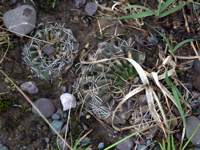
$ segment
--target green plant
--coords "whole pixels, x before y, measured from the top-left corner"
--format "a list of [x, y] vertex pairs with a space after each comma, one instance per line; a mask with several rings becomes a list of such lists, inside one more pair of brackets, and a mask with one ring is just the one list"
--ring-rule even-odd
[[[79, 45], [80, 44], [76, 43], [76, 39], [73, 37], [72, 32], [70, 29], [66, 29], [62, 26], [64, 25], [56, 24], [55, 25], [49, 24], [43, 24], [29, 43], [23, 48], [22, 53], [22, 58], [24, 62], [27, 66], [28, 70], [30, 70], [34, 77], [37, 77], [41, 79], [52, 79], [66, 72], [72, 65], [78, 51], [78, 49], [77, 51]], [[45, 42], [46, 40], [48, 44]], [[42, 39], [40, 40], [37, 39]]]
[[167, 0], [162, 6], [161, 1], [161, 0], [159, 2], [159, 3], [157, 12], [153, 11], [150, 9], [146, 7], [137, 5], [131, 5], [124, 8], [125, 10], [133, 8], [138, 8], [146, 10], [146, 12], [143, 12], [135, 14], [122, 17], [117, 18], [119, 19], [123, 19], [136, 18], [140, 18], [154, 15], [156, 18], [157, 21], [160, 18], [162, 18], [176, 11], [187, 4], [189, 2], [182, 3], [175, 7], [167, 11], [163, 12], [168, 6], [172, 4], [175, 0]]
[[[98, 44], [98, 49], [90, 51], [90, 53], [86, 53], [82, 55], [81, 60], [87, 61], [91, 61], [92, 63], [86, 66], [83, 64], [81, 64], [81, 75], [78, 82], [74, 84], [75, 91], [80, 99], [82, 99], [84, 104], [86, 104], [93, 112], [96, 116], [111, 123], [111, 115], [113, 110], [121, 99], [123, 99], [125, 94], [134, 88], [130, 85], [133, 83], [133, 79], [138, 75], [134, 67], [126, 60], [124, 58], [128, 58], [133, 59], [139, 63], [142, 64], [145, 58], [145, 53], [135, 49], [137, 46], [137, 41], [130, 37], [125, 40], [118, 37], [116, 37], [107, 42], [103, 42]], [[126, 122], [126, 120], [130, 115], [129, 109], [127, 104], [124, 104], [121, 113], [120, 111], [116, 114], [115, 121], [117, 123], [121, 122], [122, 123]], [[106, 62], [101, 62], [101, 59], [105, 59], [109, 61]]]
[[61, 77], [59, 77], [57, 78], [61, 80], [58, 85], [59, 88], [63, 82], [63, 78]]
[[59, 0], [54, 0], [54, 2], [52, 2], [51, 7], [54, 8], [55, 8], [55, 7], [59, 2]]
[[104, 39], [105, 36], [109, 34], [110, 33], [105, 32], [107, 33], [100, 34], [99, 36], [95, 34], [93, 34], [93, 36], [99, 38], [100, 39]]

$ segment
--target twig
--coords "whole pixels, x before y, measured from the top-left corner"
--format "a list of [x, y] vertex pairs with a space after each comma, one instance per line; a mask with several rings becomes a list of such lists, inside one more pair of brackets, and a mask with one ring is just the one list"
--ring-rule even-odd
[[[187, 32], [190, 33], [190, 30], [186, 16], [184, 7], [182, 7], [182, 10], [185, 21], [185, 24], [187, 28]], [[193, 41], [190, 42], [192, 47], [193, 47], [194, 53], [195, 51], [196, 56], [200, 56], [199, 55]], [[200, 62], [200, 58], [198, 58], [199, 60]]]

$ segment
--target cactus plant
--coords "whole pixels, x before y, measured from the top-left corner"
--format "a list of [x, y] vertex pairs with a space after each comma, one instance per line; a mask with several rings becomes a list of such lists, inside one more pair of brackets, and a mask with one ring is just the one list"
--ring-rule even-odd
[[72, 31], [69, 29], [65, 29], [62, 24], [62, 26], [59, 24], [51, 25], [53, 24], [44, 24], [39, 27], [39, 29], [35, 35], [28, 44], [25, 45], [22, 51], [23, 60], [26, 65], [33, 75], [35, 77], [37, 77], [41, 79], [52, 79], [66, 72], [72, 65], [78, 51], [78, 44], [76, 40], [73, 36]]
[[[126, 40], [118, 37], [107, 42], [103, 42], [98, 44], [98, 49], [90, 52], [85, 53], [83, 57], [82, 56], [82, 61], [88, 61], [92, 62], [88, 65], [81, 65], [81, 75], [77, 82], [74, 84], [74, 88], [77, 93], [78, 97], [83, 100], [87, 107], [89, 107], [95, 115], [101, 119], [108, 121], [111, 116], [113, 109], [115, 109], [119, 101], [123, 99], [128, 92], [133, 89], [132, 85], [137, 74], [135, 68], [127, 61], [122, 58], [130, 58], [135, 60], [139, 63], [143, 62], [145, 58], [145, 53], [140, 51], [136, 51], [137, 42], [132, 40], [134, 39], [130, 37]], [[120, 123], [125, 123], [126, 119], [130, 117], [130, 113], [128, 113], [130, 109], [130, 103], [124, 103], [121, 107], [120, 111], [116, 112], [115, 124]], [[101, 61], [105, 59], [107, 61]]]

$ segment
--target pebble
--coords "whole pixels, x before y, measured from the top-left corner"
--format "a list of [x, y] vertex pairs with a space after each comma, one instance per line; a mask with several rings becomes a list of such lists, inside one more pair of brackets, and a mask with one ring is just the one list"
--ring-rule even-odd
[[[39, 109], [44, 116], [45, 117], [47, 118], [52, 116], [56, 109], [54, 105], [49, 99], [45, 98], [41, 98], [39, 99], [34, 102], [35, 106]], [[37, 112], [33, 106], [32, 107], [32, 112], [37, 115], [40, 116], [38, 112]]]
[[5, 147], [1, 147], [0, 150], [7, 150], [9, 149]]
[[[59, 133], [59, 131], [62, 127], [64, 123], [64, 122], [59, 120], [55, 120], [50, 124], [56, 129]], [[50, 129], [55, 136], [56, 134], [50, 126]]]
[[137, 150], [147, 150], [147, 147], [144, 145], [138, 145], [137, 148]]
[[14, 5], [17, 1], [18, 0], [11, 0], [11, 1]]
[[200, 103], [200, 95], [197, 99], [197, 102]]
[[[193, 116], [190, 116], [186, 118], [186, 123], [188, 130], [188, 135], [186, 132], [186, 136], [188, 140], [194, 132], [196, 128], [197, 128], [200, 123], [200, 121], [197, 117]], [[200, 145], [200, 137], [199, 139], [200, 135], [200, 128], [199, 128], [191, 140], [191, 141], [195, 146], [199, 147]]]
[[[193, 6], [193, 10], [194, 9], [197, 11], [200, 7], [200, 5], [196, 4], [194, 4]], [[187, 4], [187, 7], [190, 11], [190, 4]]]
[[88, 15], [92, 15], [90, 16], [94, 15], [98, 8], [98, 5], [96, 3], [92, 2], [88, 2], [86, 5], [85, 10], [88, 14]]
[[67, 87], [65, 86], [61, 86], [61, 89], [64, 93], [67, 92]]
[[90, 117], [90, 115], [86, 115], [86, 119], [89, 119]]
[[200, 91], [200, 74], [195, 81], [194, 81], [192, 85], [193, 85], [193, 87]]
[[19, 35], [22, 34], [27, 34], [31, 32], [35, 27], [36, 19], [36, 12], [34, 8], [32, 6], [28, 5], [23, 5], [8, 11], [3, 15], [3, 21], [6, 28], [15, 32], [20, 33], [20, 34], [16, 34], [17, 36], [21, 37], [24, 35]]
[[3, 144], [0, 144], [0, 148], [3, 147]]
[[53, 47], [54, 46], [49, 45], [51, 44], [46, 44], [43, 49], [43, 52], [47, 54], [49, 56], [54, 55], [56, 52]]
[[66, 118], [67, 116], [67, 112], [63, 112], [63, 118]]
[[147, 140], [146, 144], [147, 146], [151, 144], [151, 140]]
[[27, 82], [26, 82], [20, 85], [20, 89], [29, 93], [30, 94], [34, 94], [38, 93], [38, 89], [35, 82], [33, 81], [29, 81]]
[[61, 109], [58, 109], [56, 112], [57, 114], [62, 115], [62, 113], [63, 113]]
[[69, 93], [65, 93], [61, 95], [60, 98], [63, 108], [63, 111], [69, 110], [70, 108], [71, 105], [71, 108], [75, 108], [76, 106], [76, 100], [75, 96]]
[[98, 144], [98, 149], [103, 149], [104, 147], [104, 142], [102, 142]]
[[86, 125], [82, 123], [82, 124], [84, 130], [88, 130], [88, 129], [87, 125]]
[[86, 0], [75, 0], [75, 5], [78, 9], [82, 7], [83, 7], [84, 3], [85, 5]]
[[27, 147], [28, 146], [23, 146], [23, 149], [26, 149]]
[[45, 137], [45, 142], [48, 143], [49, 143], [50, 139], [47, 137], [46, 139]]
[[151, 37], [148, 39], [149, 40], [147, 41], [153, 45], [157, 45], [158, 43], [158, 39], [155, 37]]
[[[61, 128], [60, 134], [63, 134], [68, 133], [69, 129], [69, 125], [68, 124], [68, 128], [67, 128], [67, 124], [66, 123], [62, 129]], [[66, 128], [67, 130], [67, 131], [66, 133]]]
[[199, 75], [200, 73], [200, 63], [198, 58], [195, 59], [193, 65], [194, 63], [194, 69]]
[[125, 140], [118, 144], [117, 144], [116, 148], [118, 149], [116, 150], [131, 150], [134, 145], [134, 144], [131, 138], [129, 138]]
[[60, 118], [60, 115], [56, 113], [55, 112], [52, 116], [52, 119], [57, 120], [61, 119]]
[[[105, 7], [107, 6], [107, 3], [105, 3], [103, 4], [101, 5]], [[101, 9], [102, 13], [104, 10], [102, 7]]]
[[[64, 143], [62, 139], [59, 138], [58, 140], [58, 144], [61, 150], [68, 150], [69, 150], [68, 146], [65, 144]], [[66, 141], [70, 146], [70, 142], [66, 140]], [[63, 148], [64, 144], [65, 145], [64, 149]]]
[[80, 143], [82, 144], [80, 145], [87, 144], [91, 141], [90, 138], [86, 137], [82, 139]]

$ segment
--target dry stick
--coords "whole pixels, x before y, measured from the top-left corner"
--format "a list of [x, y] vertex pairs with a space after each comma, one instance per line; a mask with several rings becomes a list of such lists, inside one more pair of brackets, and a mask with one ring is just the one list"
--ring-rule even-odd
[[[182, 7], [182, 10], [185, 21], [185, 24], [187, 28], [187, 32], [190, 33], [190, 29], [188, 23], [185, 12], [184, 7]], [[193, 47], [194, 53], [195, 51], [196, 56], [200, 56], [199, 55], [193, 41], [190, 42], [192, 47]], [[200, 62], [200, 58], [198, 58], [199, 60]]]
[[27, 37], [31, 39], [37, 40], [45, 43], [53, 44], [55, 44], [47, 41], [42, 40], [29, 36], [16, 32], [11, 30], [0, 27], [0, 29], [1, 29], [11, 32], [15, 34], [17, 34]]
[[55, 129], [44, 116], [40, 111], [35, 105], [23, 91], [9, 78], [0, 68], [0, 71], [5, 77], [9, 79], [9, 80], [19, 91], [28, 101], [40, 115], [50, 127], [50, 128], [54, 129], [53, 130], [59, 137], [70, 149], [71, 150], [73, 150], [70, 146], [63, 138], [57, 131], [56, 129], [55, 131]]

